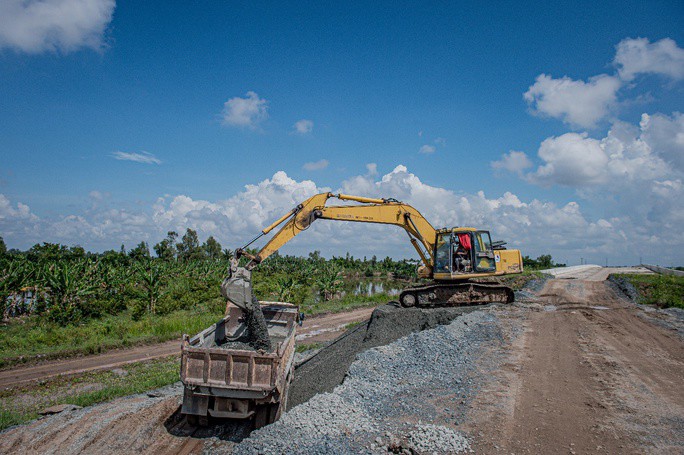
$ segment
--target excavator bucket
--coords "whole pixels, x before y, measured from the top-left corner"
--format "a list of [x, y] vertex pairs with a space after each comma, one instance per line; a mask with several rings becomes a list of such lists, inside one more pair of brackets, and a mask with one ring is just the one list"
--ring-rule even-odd
[[253, 298], [251, 282], [251, 272], [243, 267], [238, 267], [236, 261], [232, 261], [228, 271], [228, 275], [221, 284], [221, 294], [231, 303], [245, 311], [249, 311]]
[[221, 294], [231, 303], [242, 309], [248, 330], [248, 338], [247, 343], [257, 350], [271, 351], [272, 346], [268, 332], [268, 328], [260, 305], [258, 301], [254, 296], [252, 292], [251, 277], [251, 272], [244, 268], [238, 266], [238, 260], [232, 259], [228, 274], [221, 285]]

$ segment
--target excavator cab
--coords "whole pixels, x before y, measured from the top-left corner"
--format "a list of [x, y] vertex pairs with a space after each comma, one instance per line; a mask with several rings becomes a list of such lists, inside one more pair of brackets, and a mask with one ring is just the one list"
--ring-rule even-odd
[[441, 274], [448, 273], [455, 278], [465, 275], [495, 272], [496, 268], [495, 255], [493, 249], [490, 235], [488, 231], [479, 231], [471, 230], [465, 231], [454, 230], [438, 234], [435, 246], [435, 273]]

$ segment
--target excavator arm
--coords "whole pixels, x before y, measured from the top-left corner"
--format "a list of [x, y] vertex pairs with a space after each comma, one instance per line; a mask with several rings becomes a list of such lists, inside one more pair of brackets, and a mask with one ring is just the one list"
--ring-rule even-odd
[[[281, 248], [285, 244], [301, 232], [307, 229], [314, 220], [321, 219], [396, 225], [402, 227], [407, 233], [411, 242], [428, 271], [432, 270], [434, 262], [434, 244], [436, 237], [436, 231], [432, 226], [415, 208], [393, 199], [380, 199], [329, 193], [322, 193], [311, 197], [299, 205], [266, 228], [256, 237], [242, 248], [236, 251], [236, 257], [245, 256], [251, 259], [246, 269], [250, 270]], [[285, 223], [264, 247], [255, 256], [246, 252], [245, 248], [261, 237], [272, 231], [283, 223]], [[345, 201], [352, 201], [360, 203], [356, 205], [328, 206], [325, 205], [330, 198], [334, 198]]]

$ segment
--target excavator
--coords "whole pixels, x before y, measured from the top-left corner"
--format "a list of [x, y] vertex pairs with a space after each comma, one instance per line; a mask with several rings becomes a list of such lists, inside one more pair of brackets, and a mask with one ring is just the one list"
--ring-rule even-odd
[[[326, 192], [312, 196], [274, 222], [248, 243], [235, 251], [228, 276], [221, 286], [223, 295], [231, 302], [245, 311], [253, 314], [258, 305], [251, 292], [251, 271], [293, 238], [310, 227], [318, 219], [395, 225], [404, 229], [422, 262], [418, 269], [418, 277], [433, 280], [428, 283], [406, 288], [400, 293], [399, 302], [404, 307], [428, 307], [473, 305], [491, 303], [511, 303], [514, 299], [514, 293], [509, 287], [495, 283], [482, 282], [476, 279], [521, 273], [524, 269], [520, 250], [505, 248], [505, 241], [492, 242], [489, 231], [466, 227], [435, 229], [416, 208], [395, 199], [373, 198]], [[246, 251], [249, 246], [281, 225], [280, 229], [255, 255]], [[350, 205], [325, 206], [330, 198], [357, 203]], [[250, 259], [246, 267], [238, 267], [238, 261], [242, 256]]]

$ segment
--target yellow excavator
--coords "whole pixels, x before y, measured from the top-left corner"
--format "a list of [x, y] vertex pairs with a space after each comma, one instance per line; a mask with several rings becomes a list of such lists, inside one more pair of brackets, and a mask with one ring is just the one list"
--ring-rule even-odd
[[[399, 302], [404, 307], [420, 306], [425, 307], [470, 305], [492, 303], [511, 303], [514, 299], [514, 293], [509, 287], [494, 283], [480, 282], [474, 279], [521, 273], [523, 269], [521, 254], [519, 250], [505, 248], [505, 242], [492, 242], [488, 231], [467, 227], [436, 229], [412, 206], [393, 199], [381, 199], [329, 193], [322, 193], [311, 197], [274, 222], [243, 247], [236, 250], [229, 274], [222, 287], [223, 294], [232, 302], [244, 310], [250, 309], [254, 299], [251, 292], [251, 270], [312, 224], [317, 219], [396, 225], [403, 227], [423, 263], [418, 269], [418, 277], [432, 280], [432, 282], [407, 288], [400, 293]], [[268, 234], [282, 224], [280, 230], [255, 254], [247, 253], [246, 248], [263, 236]], [[332, 198], [359, 203], [351, 205], [326, 206], [327, 201]], [[236, 266], [242, 256], [251, 259], [245, 268]]]

